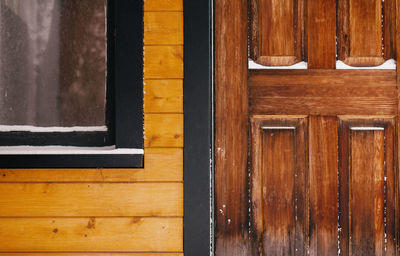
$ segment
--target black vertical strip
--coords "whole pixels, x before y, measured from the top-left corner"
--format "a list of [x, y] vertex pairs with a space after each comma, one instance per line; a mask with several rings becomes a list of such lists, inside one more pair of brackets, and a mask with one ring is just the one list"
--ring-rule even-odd
[[117, 148], [143, 148], [143, 53], [143, 0], [115, 0], [115, 59], [115, 64], [114, 68], [115, 76], [115, 131], [116, 133], [115, 144]]
[[106, 95], [106, 118], [105, 118], [108, 131], [108, 139], [111, 143], [111, 145], [115, 145], [115, 82], [114, 84], [115, 78], [114, 68], [115, 66], [115, 53], [114, 55], [115, 47], [115, 0], [108, 0], [107, 3], [107, 72], [106, 76], [107, 80]]
[[211, 0], [196, 1], [192, 0], [184, 0], [184, 117], [184, 221], [184, 251], [186, 256], [199, 255], [210, 255], [210, 216], [210, 177], [212, 150], [212, 53], [211, 27], [212, 25]]

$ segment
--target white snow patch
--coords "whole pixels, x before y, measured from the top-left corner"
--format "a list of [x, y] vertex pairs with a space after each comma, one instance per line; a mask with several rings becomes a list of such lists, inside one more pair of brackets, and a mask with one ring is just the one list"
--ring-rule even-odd
[[103, 131], [107, 131], [107, 127], [105, 126], [83, 126], [61, 127], [42, 127], [26, 125], [0, 125], [0, 132], [9, 132], [18, 131], [35, 132], [39, 132], [37, 133], [44, 132], [88, 132]]

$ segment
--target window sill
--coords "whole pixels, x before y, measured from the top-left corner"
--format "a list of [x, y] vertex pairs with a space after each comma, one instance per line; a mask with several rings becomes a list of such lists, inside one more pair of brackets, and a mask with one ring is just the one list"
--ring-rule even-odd
[[113, 146], [109, 147], [83, 147], [61, 146], [0, 146], [0, 168], [58, 168], [143, 168], [143, 159], [144, 149], [129, 149], [123, 148], [117, 149]]

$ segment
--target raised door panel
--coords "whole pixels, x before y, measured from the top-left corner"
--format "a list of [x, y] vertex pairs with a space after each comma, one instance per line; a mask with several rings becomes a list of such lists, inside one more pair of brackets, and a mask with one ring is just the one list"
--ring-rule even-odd
[[252, 59], [259, 64], [272, 66], [287, 65], [291, 65], [301, 61], [304, 54], [303, 48], [304, 32], [304, 0], [251, 0], [250, 11], [250, 54]]
[[339, 200], [340, 251], [342, 255], [395, 255], [395, 230], [394, 197], [395, 193], [394, 184], [395, 175], [394, 158], [394, 119], [388, 118], [378, 118], [358, 119], [342, 117], [339, 126], [339, 183], [340, 187]]
[[393, 13], [394, 9], [392, 0], [380, 1], [382, 0], [339, 0], [338, 3], [338, 58], [347, 64], [353, 66], [377, 66], [381, 64], [387, 59], [394, 58], [393, 30], [394, 24]]
[[307, 187], [306, 176], [307, 169], [306, 160], [306, 146], [307, 119], [302, 117], [264, 117], [252, 117], [253, 142], [253, 153], [255, 157], [252, 180], [253, 214], [253, 221], [259, 244], [258, 252], [262, 255], [305, 255], [307, 239], [307, 220], [306, 216], [307, 202], [306, 191]]

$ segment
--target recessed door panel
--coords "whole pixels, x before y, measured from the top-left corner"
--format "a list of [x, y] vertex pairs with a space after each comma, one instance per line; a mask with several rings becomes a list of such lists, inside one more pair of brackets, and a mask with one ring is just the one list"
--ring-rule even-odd
[[285, 117], [279, 118], [257, 117], [252, 120], [253, 130], [253, 138], [257, 140], [257, 148], [253, 148], [254, 153], [260, 156], [257, 160], [256, 166], [261, 168], [256, 170], [255, 177], [260, 178], [253, 185], [253, 198], [257, 201], [255, 225], [258, 227], [257, 232], [260, 244], [259, 252], [263, 255], [304, 255], [307, 235], [306, 230], [306, 147], [306, 119]]

